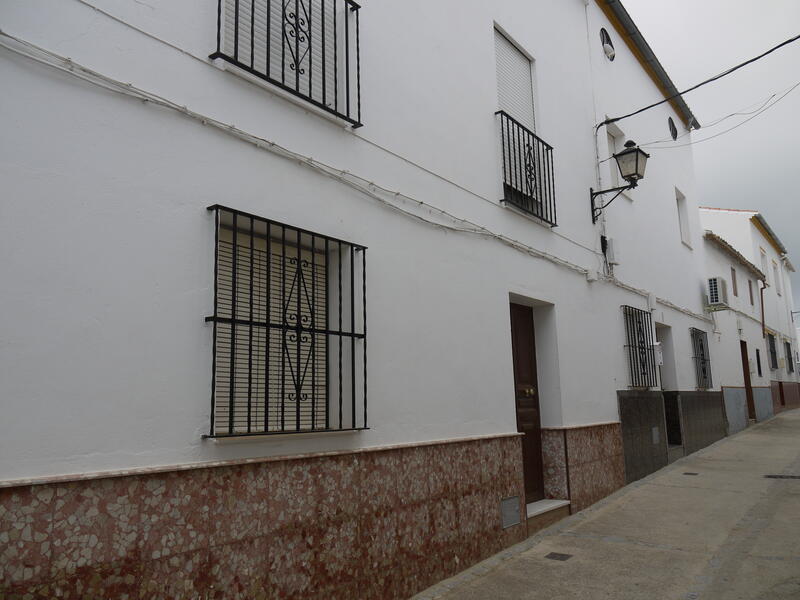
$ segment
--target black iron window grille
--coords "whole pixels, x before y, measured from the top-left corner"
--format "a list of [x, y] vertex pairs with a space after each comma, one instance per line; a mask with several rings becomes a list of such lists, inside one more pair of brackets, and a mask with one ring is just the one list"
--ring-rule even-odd
[[650, 313], [630, 306], [622, 306], [625, 321], [626, 335], [626, 350], [628, 358], [631, 382], [630, 387], [641, 388], [655, 387], [658, 385], [657, 370], [654, 347], [652, 317]]
[[784, 342], [785, 346], [786, 366], [788, 372], [793, 374], [794, 370], [794, 366], [793, 362], [792, 351], [790, 342]]
[[217, 205], [208, 208], [215, 212], [215, 275], [214, 314], [205, 320], [213, 323], [212, 409], [209, 437], [295, 433], [367, 429], [366, 266], [366, 247], [357, 245]]
[[359, 5], [352, 0], [218, 0], [217, 47], [209, 58], [224, 60], [251, 74], [309, 102], [319, 108], [343, 119], [356, 127], [361, 126]]
[[775, 336], [771, 334], [767, 334], [769, 358], [770, 369], [774, 370], [778, 370], [778, 360]]
[[760, 355], [760, 351], [757, 347], [755, 351], [756, 359], [757, 373], [759, 377], [763, 377], [762, 368]]
[[695, 365], [697, 384], [697, 388], [703, 390], [709, 389], [713, 387], [707, 332], [694, 328], [690, 328], [691, 339], [693, 350], [693, 360]]
[[552, 226], [557, 226], [554, 181], [553, 148], [504, 111], [496, 111], [500, 118], [500, 123], [504, 202], [540, 219]]

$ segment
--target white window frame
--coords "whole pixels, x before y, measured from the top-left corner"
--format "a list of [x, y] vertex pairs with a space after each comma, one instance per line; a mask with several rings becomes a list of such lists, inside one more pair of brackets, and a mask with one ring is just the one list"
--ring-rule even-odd
[[690, 249], [692, 249], [691, 240], [691, 230], [689, 222], [688, 203], [685, 195], [677, 188], [675, 188], [676, 203], [676, 207], [678, 215], [678, 223], [681, 242]]

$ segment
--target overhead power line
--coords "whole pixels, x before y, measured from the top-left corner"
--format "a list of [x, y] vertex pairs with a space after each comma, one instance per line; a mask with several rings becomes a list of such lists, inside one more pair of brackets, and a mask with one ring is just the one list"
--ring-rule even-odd
[[779, 102], [800, 85], [799, 81], [771, 103], [763, 107], [746, 119], [735, 125], [727, 129], [705, 138], [693, 141], [683, 144], [664, 146], [652, 146], [652, 149], [658, 150], [663, 149], [669, 149], [678, 148], [695, 145], [713, 139], [736, 129], [765, 112]]
[[597, 129], [605, 125], [611, 124], [638, 114], [672, 100], [732, 73], [762, 58], [783, 47], [800, 39], [800, 35], [797, 35], [782, 42], [759, 55], [736, 65], [714, 76], [684, 90], [659, 101], [627, 114], [617, 117], [607, 119], [597, 125]]

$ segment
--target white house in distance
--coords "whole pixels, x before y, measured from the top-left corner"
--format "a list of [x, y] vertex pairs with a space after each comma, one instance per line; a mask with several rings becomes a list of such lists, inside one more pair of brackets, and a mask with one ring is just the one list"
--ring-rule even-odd
[[[761, 420], [788, 407], [795, 408], [800, 405], [797, 386], [798, 376], [794, 358], [798, 347], [794, 321], [792, 292], [788, 272], [794, 271], [785, 247], [760, 213], [756, 211], [702, 207], [700, 211], [702, 225], [705, 229], [706, 251], [710, 302], [716, 324], [712, 354], [721, 358], [717, 374], [722, 386], [728, 420], [732, 431], [744, 428], [748, 418]], [[739, 369], [736, 363], [737, 354], [740, 358]]]
[[[615, 119], [678, 92], [620, 2], [611, 0], [511, 1], [501, 3], [218, 0], [7, 0], [0, 5], [0, 113], [5, 117], [0, 165], [4, 185], [0, 239], [3, 309], [0, 319], [0, 540], [0, 591], [72, 597], [404, 598], [520, 540], [547, 522], [590, 505], [622, 486], [727, 433], [721, 388], [742, 365], [715, 336], [721, 325], [705, 298], [709, 246], [696, 204], [691, 146], [653, 153], [637, 186], [591, 198], [589, 193], [627, 186], [613, 158], [626, 144], [686, 135], [700, 124], [680, 97], [630, 118]], [[788, 335], [777, 320], [767, 309], [774, 335]]]

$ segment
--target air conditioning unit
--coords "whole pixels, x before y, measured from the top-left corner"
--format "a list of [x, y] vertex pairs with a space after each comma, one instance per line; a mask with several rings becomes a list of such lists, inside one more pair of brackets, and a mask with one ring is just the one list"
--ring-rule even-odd
[[713, 277], [708, 279], [708, 303], [712, 306], [728, 306], [727, 284], [726, 280], [721, 277]]

